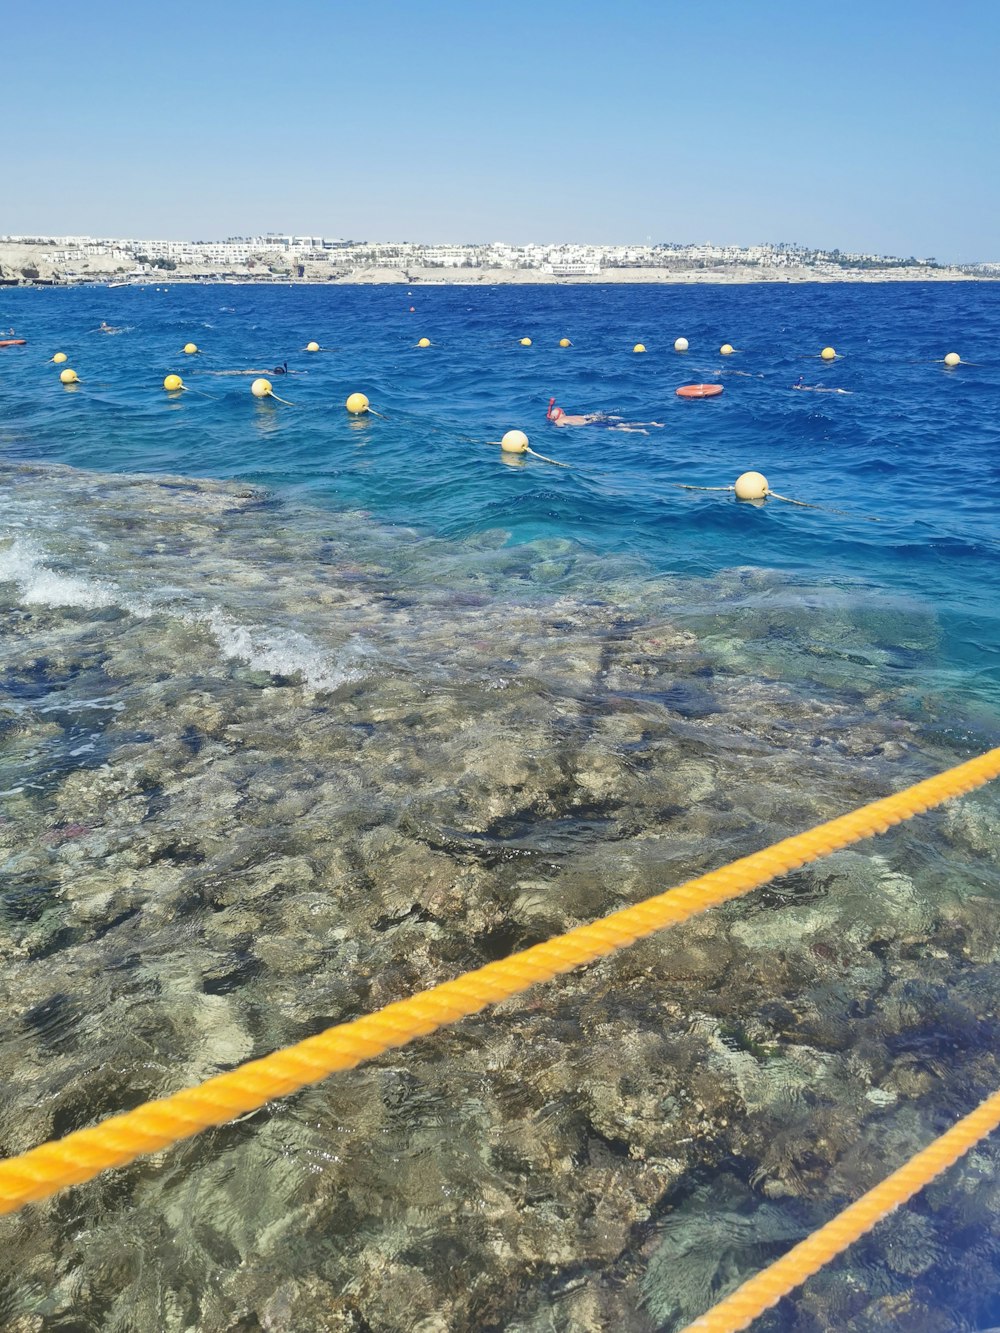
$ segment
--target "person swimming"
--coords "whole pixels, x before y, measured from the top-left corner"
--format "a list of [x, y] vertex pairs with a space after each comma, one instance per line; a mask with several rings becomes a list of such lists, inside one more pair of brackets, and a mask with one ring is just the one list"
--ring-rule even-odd
[[800, 376], [798, 381], [790, 387], [795, 390], [841, 394], [850, 394], [854, 392], [840, 388], [836, 388], [824, 386], [808, 385], [803, 382], [804, 376]]
[[602, 425], [612, 430], [641, 433], [648, 433], [647, 427], [663, 428], [664, 423], [653, 422], [635, 423], [626, 422], [620, 415], [601, 412], [582, 414], [569, 414], [556, 405], [554, 397], [549, 400], [546, 419], [558, 427], [576, 426]]
[[199, 373], [221, 376], [255, 376], [278, 375], [308, 374], [308, 371], [302, 371], [289, 369], [286, 361], [279, 366], [275, 366], [270, 369], [226, 370], [212, 370], [202, 371]]

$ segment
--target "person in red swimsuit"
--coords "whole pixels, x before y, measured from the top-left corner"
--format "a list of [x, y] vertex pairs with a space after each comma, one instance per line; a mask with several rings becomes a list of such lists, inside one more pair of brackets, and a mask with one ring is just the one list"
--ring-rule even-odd
[[555, 405], [555, 398], [550, 398], [546, 418], [553, 424], [560, 427], [575, 426], [602, 425], [614, 430], [643, 433], [648, 433], [647, 427], [662, 428], [664, 423], [651, 422], [641, 423], [627, 423], [619, 416], [601, 412], [584, 414], [567, 414], [565, 410]]

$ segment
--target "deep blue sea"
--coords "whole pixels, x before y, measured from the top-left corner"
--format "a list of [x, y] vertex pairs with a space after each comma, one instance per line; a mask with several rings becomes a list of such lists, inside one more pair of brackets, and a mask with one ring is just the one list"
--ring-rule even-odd
[[[173, 285], [0, 290], [0, 325], [28, 343], [0, 349], [0, 896], [6, 1033], [0, 1033], [0, 1150], [15, 1153], [653, 893], [1000, 744], [1000, 286], [994, 283], [480, 287]], [[490, 1014], [1, 1223], [0, 1325], [27, 1329], [677, 1329], [1000, 1086], [999, 801], [988, 789]], [[982, 1329], [1000, 1322], [1000, 1156], [980, 1150], [762, 1322], [760, 1329]], [[741, 503], [726, 489], [746, 470], [763, 472], [780, 499]], [[569, 413], [612, 419], [563, 429], [545, 419], [552, 398]], [[503, 455], [496, 441], [520, 428], [539, 457]], [[720, 383], [722, 395], [689, 402], [674, 392], [685, 383]], [[267, 376], [283, 402], [251, 396], [252, 370]], [[359, 390], [377, 413], [353, 418], [343, 404]], [[62, 386], [57, 351], [81, 383]]]

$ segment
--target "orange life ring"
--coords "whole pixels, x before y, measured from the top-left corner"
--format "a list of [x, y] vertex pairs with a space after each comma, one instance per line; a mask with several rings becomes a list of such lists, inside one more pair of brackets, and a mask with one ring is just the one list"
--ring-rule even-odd
[[677, 396], [685, 398], [707, 398], [717, 396], [723, 392], [723, 386], [716, 384], [693, 384], [679, 387], [675, 391]]

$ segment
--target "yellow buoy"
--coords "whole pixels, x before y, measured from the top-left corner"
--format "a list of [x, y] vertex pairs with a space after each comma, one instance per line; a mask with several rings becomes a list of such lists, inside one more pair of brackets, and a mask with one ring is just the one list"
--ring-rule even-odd
[[418, 340], [417, 346], [420, 348], [426, 348], [431, 346], [431, 342], [429, 338], [423, 337]]
[[680, 337], [675, 340], [674, 346], [674, 350], [678, 352], [686, 352], [689, 347], [688, 339]]
[[67, 368], [60, 372], [60, 381], [66, 385], [78, 383], [80, 382], [74, 369]]
[[66, 354], [58, 351], [51, 359], [52, 363], [60, 364], [66, 362], [67, 358]]
[[313, 353], [320, 351], [320, 345], [314, 341], [310, 341], [306, 346], [306, 351]]
[[767, 479], [760, 472], [750, 471], [742, 474], [738, 477], [733, 488], [738, 499], [745, 500], [764, 499], [769, 493], [769, 487]]
[[346, 401], [345, 405], [348, 412], [355, 415], [363, 414], [369, 410], [369, 400], [367, 396], [359, 392], [354, 392], [349, 395]]
[[168, 391], [176, 391], [185, 389], [186, 387], [183, 383], [181, 378], [178, 374], [171, 373], [166, 376], [163, 381], [163, 388]]
[[720, 348], [720, 354], [726, 356], [733, 354], [734, 350], [731, 344], [725, 343]]
[[[569, 465], [540, 454], [529, 447], [529, 441], [527, 436], [522, 430], [514, 429], [505, 433], [499, 442], [504, 461], [510, 464], [514, 463], [516, 457], [525, 455], [529, 455], [542, 461], [566, 469]], [[498, 441], [491, 441], [495, 445]]]
[[958, 365], [962, 362], [959, 353], [951, 352], [944, 357], [944, 364], [949, 367], [953, 367]]
[[572, 345], [570, 340], [567, 338], [562, 338], [559, 342], [559, 347], [564, 348], [570, 347]]
[[186, 354], [196, 354], [199, 350], [196, 344], [189, 342], [183, 348], [183, 352]]
[[637, 343], [633, 348], [633, 353], [645, 353], [646, 349], [645, 345], [641, 343]]
[[505, 433], [499, 443], [503, 452], [514, 454], [522, 454], [529, 451], [529, 441], [527, 435], [522, 431], [514, 429]]
[[831, 361], [836, 359], [837, 354], [833, 347], [828, 346], [823, 348], [820, 354], [821, 358], [825, 361]]
[[250, 386], [251, 392], [256, 398], [260, 399], [269, 398], [286, 405], [295, 405], [273, 393], [273, 387], [270, 381], [265, 378], [258, 378], [253, 381]]
[[524, 337], [520, 339], [520, 345], [526, 347], [532, 345], [532, 340], [528, 337]]

